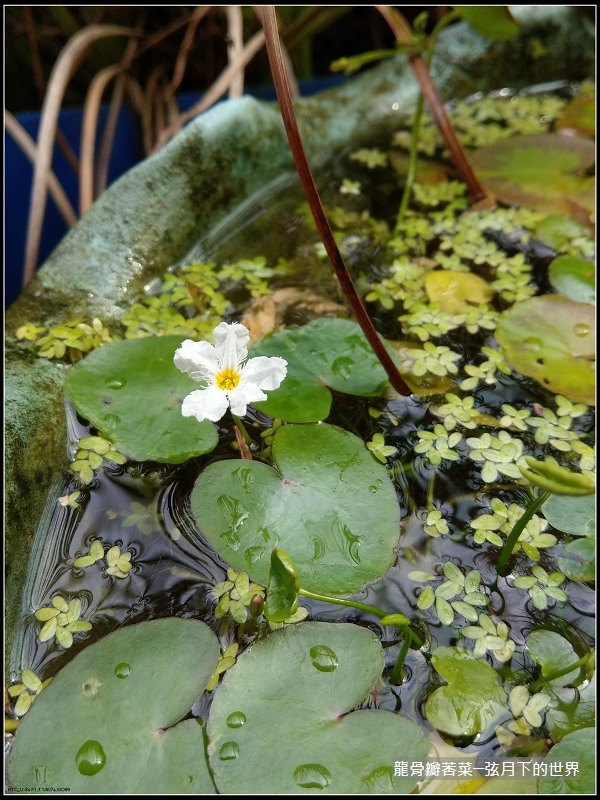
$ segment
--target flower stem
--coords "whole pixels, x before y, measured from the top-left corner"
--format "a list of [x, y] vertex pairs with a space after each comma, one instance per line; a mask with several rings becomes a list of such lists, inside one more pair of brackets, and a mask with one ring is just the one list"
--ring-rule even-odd
[[[410, 64], [435, 123], [439, 130], [445, 145], [451, 156], [454, 166], [464, 182], [467, 186], [470, 199], [474, 203], [486, 199], [486, 192], [477, 178], [444, 108], [443, 102], [434, 83], [426, 61], [420, 54], [409, 56]], [[391, 28], [398, 42], [405, 44], [412, 44], [412, 35], [410, 27], [404, 18], [396, 8], [385, 6], [375, 6]]]
[[529, 689], [531, 693], [537, 692], [542, 685], [567, 674], [574, 670], [578, 669], [587, 665], [589, 658], [589, 654], [588, 654], [569, 666], [554, 671], [546, 675], [540, 677], [532, 683], [530, 684]]
[[249, 460], [253, 459], [250, 449], [248, 445], [253, 441], [247, 432], [240, 418], [233, 414], [231, 414], [234, 424], [234, 431], [242, 459]]
[[500, 556], [496, 565], [496, 573], [502, 576], [506, 574], [508, 562], [514, 547], [527, 524], [532, 518], [536, 512], [550, 496], [550, 493], [544, 491], [539, 494], [531, 503], [524, 512], [522, 516], [518, 519], [510, 533], [501, 551]]
[[304, 149], [293, 107], [289, 85], [284, 64], [274, 6], [261, 6], [260, 10], [269, 62], [285, 129], [300, 180], [317, 228], [343, 292], [354, 314], [370, 345], [386, 372], [392, 386], [400, 395], [411, 396], [411, 391], [375, 328], [362, 302], [336, 242], [317, 190]]
[[[408, 164], [406, 180], [396, 221], [396, 229], [407, 210], [415, 181], [418, 157], [418, 145], [425, 100], [423, 92], [420, 92], [417, 102], [415, 113], [413, 119]], [[428, 41], [426, 57], [426, 63], [428, 70], [430, 68], [438, 35], [442, 28], [459, 17], [458, 12], [454, 11], [445, 15], [437, 24]]]
[[407, 654], [409, 650], [413, 635], [412, 631], [408, 628], [403, 630], [405, 635], [403, 640], [402, 645], [395, 664], [390, 674], [389, 680], [392, 685], [400, 685], [402, 681], [402, 670]]
[[[373, 614], [381, 619], [390, 616], [389, 613], [377, 607], [357, 601], [349, 600], [326, 595], [319, 594], [300, 588], [298, 594], [307, 598], [343, 606], [355, 608]], [[409, 639], [409, 646], [411, 640], [414, 639], [418, 646], [422, 647], [424, 643], [420, 637], [406, 625], [396, 625], [402, 630]]]

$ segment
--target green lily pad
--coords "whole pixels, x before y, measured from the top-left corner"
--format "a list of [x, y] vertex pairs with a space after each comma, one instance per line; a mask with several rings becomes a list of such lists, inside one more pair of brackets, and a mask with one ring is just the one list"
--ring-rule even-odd
[[426, 759], [429, 745], [417, 724], [397, 714], [378, 710], [353, 710], [365, 697], [379, 678], [384, 665], [383, 650], [376, 636], [368, 629], [346, 623], [305, 622], [276, 631], [247, 650], [227, 673], [212, 704], [207, 725], [209, 762], [220, 792], [229, 794], [253, 792], [261, 794], [297, 794], [318, 792], [341, 794], [410, 793], [419, 779], [415, 777], [394, 777], [394, 762], [400, 760], [409, 763]]
[[[541, 667], [542, 677], [554, 672], [559, 671], [578, 661], [579, 657], [569, 642], [559, 634], [553, 631], [543, 630], [537, 630], [531, 632], [527, 640], [527, 647], [531, 656]], [[579, 667], [563, 676], [555, 678], [548, 682], [547, 686], [565, 686], [576, 680], [580, 673]]]
[[264, 584], [268, 582], [271, 554], [274, 548], [280, 548], [290, 555], [297, 568], [303, 588], [338, 595], [353, 594], [385, 573], [393, 563], [400, 530], [400, 511], [395, 491], [385, 467], [372, 456], [361, 439], [339, 428], [325, 424], [283, 425], [275, 434], [272, 449], [275, 467], [253, 460], [222, 460], [209, 465], [200, 475], [192, 492], [191, 503], [198, 527], [218, 553], [235, 569], [248, 572], [255, 581]]
[[570, 733], [552, 748], [544, 760], [544, 763], [557, 762], [577, 764], [577, 772], [567, 774], [565, 769], [562, 776], [553, 776], [549, 774], [539, 778], [539, 792], [546, 795], [563, 794], [596, 795], [596, 730], [593, 726]]
[[471, 154], [470, 159], [475, 172], [488, 191], [494, 194], [497, 199], [506, 204], [522, 206], [551, 214], [572, 213], [575, 208], [592, 214], [595, 206], [595, 179], [585, 173], [595, 162], [595, 143], [587, 138], [549, 133], [511, 137], [480, 149]]
[[555, 529], [574, 536], [595, 537], [596, 499], [592, 494], [579, 497], [553, 495], [543, 504], [543, 514], [548, 521]]
[[595, 265], [589, 261], [565, 255], [556, 257], [549, 266], [549, 280], [555, 290], [574, 301], [585, 303], [594, 303], [596, 298], [595, 285]]
[[202, 693], [216, 666], [219, 654], [219, 643], [212, 631], [201, 621], [170, 618], [145, 622], [121, 628], [86, 648], [61, 670], [39, 696], [20, 723], [10, 754], [8, 769], [10, 787], [35, 787], [37, 791], [61, 791], [56, 787], [68, 787], [73, 794], [140, 794], [216, 793], [204, 756], [203, 729], [196, 719], [183, 720]]
[[432, 692], [426, 703], [425, 710], [428, 721], [439, 731], [454, 737], [473, 737], [485, 730], [502, 714], [506, 712], [507, 694], [500, 684], [497, 672], [485, 662], [466, 653], [451, 647], [440, 647], [432, 654], [432, 664], [435, 669], [448, 683]]
[[69, 369], [64, 387], [65, 395], [85, 419], [89, 420], [100, 433], [115, 443], [119, 451], [133, 460], [180, 463], [193, 456], [208, 452], [214, 449], [218, 441], [217, 429], [211, 421], [198, 422], [195, 418], [182, 416], [181, 405], [184, 397], [196, 388], [190, 378], [175, 367], [172, 357], [182, 341], [181, 335], [134, 339], [113, 342], [93, 351]]
[[595, 314], [593, 305], [575, 302], [559, 294], [536, 297], [517, 303], [500, 315], [496, 330], [496, 337], [507, 361], [516, 371], [537, 381], [546, 388], [575, 402], [581, 402], [591, 405], [595, 405]]
[[272, 416], [292, 422], [315, 422], [326, 419], [330, 412], [332, 397], [330, 389], [342, 393], [363, 396], [379, 396], [388, 384], [387, 375], [370, 346], [359, 325], [353, 321], [334, 318], [315, 319], [303, 326], [294, 326], [267, 336], [250, 350], [250, 356], [266, 355], [284, 357], [288, 363], [287, 376], [278, 389], [270, 392], [267, 400], [255, 403], [255, 407]]
[[576, 581], [595, 581], [596, 555], [595, 551], [596, 519], [596, 497], [592, 495], [574, 497], [555, 495], [551, 495], [543, 505], [543, 514], [551, 525], [556, 529], [572, 536], [581, 537], [567, 544], [558, 559], [558, 568], [570, 579]]
[[596, 554], [595, 541], [590, 537], [571, 542], [565, 546], [563, 553], [558, 559], [558, 568], [570, 579], [576, 581], [583, 581], [588, 582], [595, 581], [596, 573]]

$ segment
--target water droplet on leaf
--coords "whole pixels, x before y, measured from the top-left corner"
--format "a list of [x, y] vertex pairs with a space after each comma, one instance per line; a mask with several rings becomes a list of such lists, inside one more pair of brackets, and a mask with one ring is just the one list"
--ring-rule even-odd
[[375, 769], [362, 779], [371, 792], [388, 792], [393, 790], [393, 769], [389, 766], [382, 766]]
[[304, 764], [297, 767], [294, 772], [294, 780], [300, 787], [305, 788], [324, 789], [331, 783], [331, 773], [326, 767], [320, 764]]
[[112, 389], [121, 389], [126, 385], [126, 381], [124, 379], [114, 378], [112, 379], [107, 379], [105, 382], [106, 387]]
[[331, 672], [338, 668], [339, 663], [336, 655], [334, 651], [325, 645], [318, 645], [310, 648], [310, 656], [313, 664], [319, 671], [326, 672]]
[[240, 728], [246, 723], [247, 719], [243, 712], [233, 712], [226, 718], [226, 725], [231, 728]]
[[590, 329], [588, 325], [584, 323], [577, 323], [574, 327], [574, 332], [577, 336], [581, 337], [585, 337], [590, 333]]
[[237, 758], [239, 754], [239, 745], [235, 742], [225, 742], [221, 747], [219, 751], [219, 759], [223, 761], [228, 760], [232, 760]]
[[334, 360], [331, 366], [333, 373], [337, 376], [343, 379], [347, 379], [351, 375], [351, 370], [354, 365], [354, 361], [348, 357], [340, 356]]
[[526, 337], [523, 342], [527, 349], [536, 352], [540, 350], [543, 346], [543, 341], [538, 338], [534, 337]]
[[131, 672], [131, 667], [127, 662], [122, 662], [117, 665], [114, 670], [115, 675], [119, 678], [125, 678], [129, 676]]
[[76, 756], [76, 764], [80, 773], [87, 776], [91, 776], [99, 772], [104, 766], [106, 762], [106, 756], [101, 744], [94, 740], [88, 740], [80, 748]]

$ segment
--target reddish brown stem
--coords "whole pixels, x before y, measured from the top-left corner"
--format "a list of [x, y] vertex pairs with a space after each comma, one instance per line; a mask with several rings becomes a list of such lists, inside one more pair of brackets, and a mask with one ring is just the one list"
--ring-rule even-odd
[[[471, 204], [486, 198], [486, 192], [477, 178], [447, 115], [443, 102], [436, 88], [427, 64], [420, 54], [410, 56], [409, 61], [420, 87], [421, 91], [455, 167], [462, 180], [466, 184]], [[385, 6], [375, 6], [390, 27], [398, 41], [403, 44], [411, 43], [412, 37], [409, 26], [398, 11]]]
[[356, 290], [351, 276], [340, 252], [324, 210], [307, 159], [294, 112], [282, 54], [274, 6], [265, 6], [261, 8], [263, 26], [268, 57], [284, 125], [301, 183], [317, 228], [344, 294], [366, 338], [383, 366], [394, 389], [402, 395], [411, 395], [410, 390], [385, 346], [379, 336]]

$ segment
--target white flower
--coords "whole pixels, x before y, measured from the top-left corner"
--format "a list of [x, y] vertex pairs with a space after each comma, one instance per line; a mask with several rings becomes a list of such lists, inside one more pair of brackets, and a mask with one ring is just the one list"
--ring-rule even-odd
[[221, 419], [229, 406], [235, 416], [245, 416], [248, 404], [268, 399], [263, 390], [277, 389], [286, 376], [287, 362], [284, 358], [260, 356], [247, 360], [249, 336], [249, 330], [242, 324], [221, 322], [214, 330], [215, 345], [202, 341], [184, 340], [175, 353], [174, 362], [177, 368], [199, 382], [205, 384], [204, 388], [192, 392], [184, 398], [182, 405], [182, 416], [194, 416], [199, 422], [208, 419], [215, 422]]

